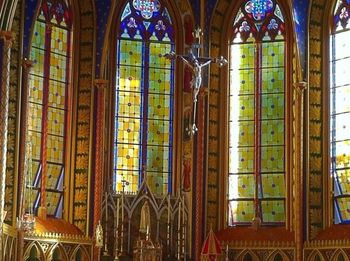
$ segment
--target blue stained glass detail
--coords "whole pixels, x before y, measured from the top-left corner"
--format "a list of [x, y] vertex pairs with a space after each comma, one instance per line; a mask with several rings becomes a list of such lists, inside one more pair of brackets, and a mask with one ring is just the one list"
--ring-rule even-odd
[[143, 22], [143, 23], [146, 29], [146, 31], [149, 27], [151, 23], [146, 21]]
[[171, 23], [172, 23], [171, 18], [169, 14], [167, 9], [164, 9], [163, 13], [162, 14], [163, 17], [167, 18], [167, 20]]
[[127, 3], [121, 17], [121, 21], [122, 21], [128, 16], [131, 14], [130, 6], [129, 3]]
[[148, 19], [152, 18], [154, 12], [158, 12], [160, 9], [160, 4], [158, 0], [134, 0], [133, 3], [134, 8], [139, 11], [140, 11], [143, 18]]
[[284, 22], [284, 18], [281, 11], [279, 6], [277, 4], [275, 10], [274, 14], [283, 22]]
[[273, 8], [273, 4], [272, 0], [250, 0], [252, 1], [248, 1], [245, 6], [245, 10], [248, 14], [252, 14], [255, 20], [259, 21], [264, 19], [267, 13], [269, 13]]

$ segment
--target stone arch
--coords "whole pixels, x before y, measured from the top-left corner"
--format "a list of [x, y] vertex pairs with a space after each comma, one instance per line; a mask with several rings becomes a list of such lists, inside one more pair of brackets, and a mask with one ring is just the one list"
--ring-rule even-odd
[[57, 259], [62, 261], [69, 260], [65, 249], [62, 244], [58, 243], [57, 243], [53, 245], [52, 245], [48, 251], [47, 252], [47, 260], [50, 261], [56, 261]]
[[32, 241], [26, 248], [23, 256], [24, 261], [34, 260], [36, 259], [29, 259], [32, 258], [40, 258], [36, 260], [38, 261], [44, 261], [46, 260], [44, 251], [43, 250], [40, 245], [37, 241]]
[[275, 250], [277, 251], [272, 252], [267, 259], [269, 261], [279, 261], [281, 260], [286, 261], [290, 261], [290, 259], [284, 252], [280, 250]]
[[[81, 245], [78, 245], [72, 252], [72, 253], [69, 260], [71, 261], [86, 261], [90, 260], [90, 256], [89, 253], [85, 247]], [[78, 258], [78, 254], [81, 259], [79, 260]]]
[[236, 260], [241, 261], [259, 261], [259, 258], [253, 251], [249, 250], [244, 250], [244, 251], [240, 253]]
[[337, 249], [339, 250], [335, 251], [330, 260], [335, 261], [349, 261], [349, 258], [345, 251], [342, 249]]
[[326, 261], [323, 256], [320, 252], [319, 250], [315, 249], [310, 255], [307, 259], [307, 261]]

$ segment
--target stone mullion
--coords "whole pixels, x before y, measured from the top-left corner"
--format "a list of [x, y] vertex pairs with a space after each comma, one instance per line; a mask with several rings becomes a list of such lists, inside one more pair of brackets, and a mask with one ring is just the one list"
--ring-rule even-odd
[[0, 129], [0, 190], [0, 254], [2, 251], [2, 230], [4, 218], [5, 185], [6, 177], [6, 166], [7, 144], [8, 117], [9, 103], [10, 63], [11, 50], [12, 40], [12, 33], [7, 31], [0, 31], [0, 40], [1, 66], [0, 65], [1, 70], [0, 74], [1, 78], [0, 85], [0, 122], [1, 120]]
[[[93, 228], [96, 232], [96, 228], [101, 219], [102, 200], [103, 182], [103, 167], [104, 143], [103, 136], [104, 138], [105, 112], [105, 89], [108, 84], [108, 80], [99, 79], [95, 79], [95, 85], [97, 90], [96, 95], [97, 95], [96, 102], [96, 111], [95, 118], [96, 122], [95, 137], [95, 159], [94, 174], [95, 172], [94, 181], [94, 191], [93, 224]], [[100, 260], [100, 249], [96, 247], [94, 249], [94, 260]]]
[[294, 116], [294, 121], [293, 127], [295, 128], [294, 133], [293, 141], [294, 155], [293, 159], [294, 163], [294, 171], [293, 171], [295, 178], [295, 200], [294, 204], [295, 208], [295, 217], [297, 217], [295, 220], [295, 232], [296, 254], [296, 260], [302, 260], [303, 256], [303, 245], [304, 241], [303, 234], [303, 218], [297, 218], [303, 216], [303, 201], [304, 190], [303, 188], [304, 184], [303, 171], [303, 133], [303, 122], [304, 92], [307, 84], [304, 82], [299, 82], [294, 85], [295, 93]]

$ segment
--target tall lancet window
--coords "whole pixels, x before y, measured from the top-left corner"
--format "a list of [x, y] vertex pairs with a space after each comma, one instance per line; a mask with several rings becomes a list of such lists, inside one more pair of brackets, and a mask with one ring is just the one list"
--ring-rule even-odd
[[349, 52], [350, 44], [350, 26], [349, 22], [350, 2], [345, 0], [338, 0], [335, 7], [330, 39], [330, 101], [330, 160], [330, 172], [333, 182], [334, 223], [350, 223], [350, 56]]
[[128, 0], [125, 5], [120, 17], [117, 46], [117, 63], [115, 101], [114, 161], [115, 188], [119, 193], [122, 189], [122, 180], [127, 181], [125, 190], [129, 192], [136, 192], [143, 180], [143, 169], [147, 174], [147, 181], [152, 191], [157, 194], [167, 194], [171, 189], [173, 146], [174, 90], [174, 63], [166, 59], [161, 55], [174, 51], [174, 32], [171, 18], [165, 5], [166, 1], [150, 0], [141, 1], [135, 0]]
[[286, 113], [285, 60], [285, 21], [279, 5], [274, 0], [249, 0], [242, 3], [234, 19], [231, 33], [230, 56], [229, 115], [229, 151], [228, 225], [233, 226], [243, 224], [250, 224], [254, 218], [260, 219], [263, 224], [279, 225], [285, 223], [285, 175], [286, 171], [285, 156], [285, 117]]
[[71, 44], [71, 16], [67, 3], [63, 0], [43, 0], [36, 20], [34, 26], [30, 59], [34, 62], [30, 77], [30, 84], [28, 138], [32, 146], [32, 175], [28, 175], [27, 183], [27, 193], [25, 198], [27, 208], [33, 207], [36, 213], [39, 206], [45, 207], [48, 215], [61, 218], [63, 211], [63, 206], [65, 163], [65, 150], [67, 139], [68, 98], [70, 91], [70, 66]]

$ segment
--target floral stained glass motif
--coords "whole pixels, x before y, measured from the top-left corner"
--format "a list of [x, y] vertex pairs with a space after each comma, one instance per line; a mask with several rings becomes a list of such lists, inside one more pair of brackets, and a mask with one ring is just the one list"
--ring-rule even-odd
[[350, 5], [348, 1], [342, 1], [338, 0], [334, 14], [334, 22], [330, 39], [330, 121], [330, 156], [331, 160], [330, 175], [333, 181], [334, 220], [335, 224], [344, 223], [350, 223], [350, 152], [350, 137], [348, 129], [350, 128], [350, 80], [349, 73], [350, 57], [348, 53], [350, 42], [350, 29], [348, 23], [349, 17], [348, 17]]
[[174, 85], [174, 65], [172, 61], [166, 59], [161, 55], [174, 50], [174, 38], [173, 27], [168, 13], [165, 7], [161, 6], [159, 1], [127, 1], [121, 17], [117, 46], [118, 50], [117, 63], [117, 73], [115, 111], [114, 154], [114, 166], [115, 188], [118, 192], [122, 191], [122, 182], [126, 181], [125, 191], [136, 192], [146, 174], [147, 181], [154, 194], [167, 194], [171, 189], [172, 155], [173, 143]]
[[228, 195], [229, 203], [228, 210], [229, 214], [228, 221], [230, 226], [252, 223], [253, 218], [260, 218], [264, 224], [283, 224], [285, 220], [285, 166], [284, 162], [285, 154], [285, 49], [285, 27], [282, 14], [278, 5], [272, 1], [246, 1], [242, 6], [234, 21], [232, 42], [230, 48], [229, 126], [229, 182]]
[[[65, 166], [64, 154], [66, 130], [67, 112], [67, 97], [69, 82], [69, 72], [70, 50], [71, 39], [70, 32], [71, 25], [69, 8], [64, 1], [55, 1], [47, 0], [42, 2], [39, 14], [34, 26], [34, 31], [30, 58], [34, 63], [30, 76], [30, 83], [28, 136], [32, 143], [32, 158], [33, 162], [32, 173], [32, 177], [27, 177], [27, 186], [32, 188], [26, 190], [27, 196], [26, 208], [33, 208], [35, 213], [40, 205], [45, 204], [48, 215], [61, 218], [63, 209], [63, 189]], [[30, 201], [33, 205], [29, 206]]]

